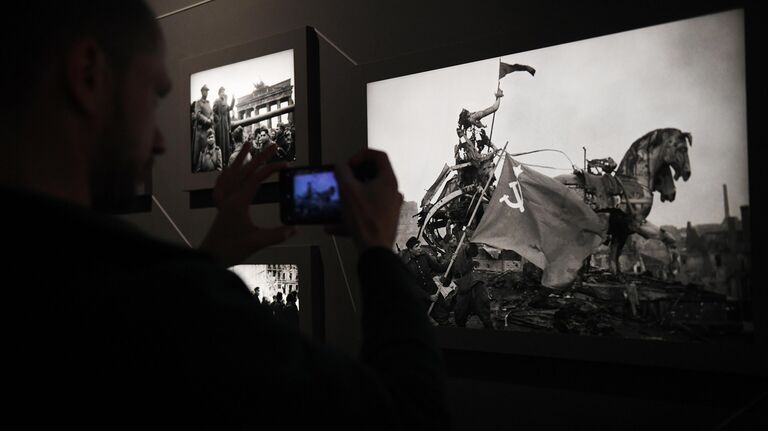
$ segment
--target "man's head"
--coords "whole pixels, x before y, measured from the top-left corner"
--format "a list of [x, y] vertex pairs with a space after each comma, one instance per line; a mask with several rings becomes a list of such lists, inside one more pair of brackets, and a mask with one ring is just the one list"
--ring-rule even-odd
[[[156, 124], [155, 113], [158, 100], [170, 90], [170, 81], [164, 63], [164, 42], [153, 13], [142, 0], [107, 2], [96, 0], [72, 0], [66, 2], [43, 0], [41, 3], [22, 2], [14, 20], [27, 26], [34, 22], [35, 31], [25, 31], [11, 43], [3, 44], [3, 58], [14, 58], [4, 72], [11, 74], [3, 81], [14, 83], [8, 96], [15, 103], [3, 104], [3, 128], [13, 129], [12, 137], [21, 139], [25, 130], [35, 125], [41, 116], [52, 119], [47, 125], [58, 130], [58, 139], [52, 141], [49, 148], [34, 148], [58, 159], [62, 167], [43, 171], [51, 185], [61, 179], [71, 189], [83, 189], [77, 199], [71, 190], [58, 190], [53, 186], [19, 183], [23, 187], [36, 188], [41, 192], [79, 201], [97, 208], [111, 208], [129, 202], [138, 184], [148, 177], [154, 156], [164, 151], [162, 137]], [[19, 150], [17, 157], [20, 171], [28, 167], [32, 154]], [[6, 27], [3, 31], [16, 31]]]
[[213, 130], [214, 129], [208, 129], [207, 134], [207, 144], [209, 147], [213, 147], [215, 144], [215, 134]]
[[460, 113], [458, 123], [460, 127], [470, 127], [471, 125], [469, 121], [469, 117], [470, 113], [468, 110], [463, 108]]
[[200, 91], [201, 91], [201, 99], [203, 100], [207, 100], [207, 97], [209, 92], [209, 88], [204, 84]]
[[226, 91], [224, 87], [220, 87], [218, 91], [218, 94], [221, 99], [226, 99]]
[[287, 147], [293, 146], [292, 145], [294, 141], [294, 137], [292, 128], [288, 127], [286, 127], [282, 134], [284, 143]]
[[407, 240], [406, 245], [407, 248], [412, 250], [416, 250], [420, 249], [420, 243], [419, 241], [416, 237], [412, 236]]
[[297, 295], [295, 291], [291, 291], [286, 297], [286, 302], [291, 304], [295, 304], [297, 301]]
[[257, 138], [257, 142], [259, 145], [263, 145], [269, 143], [270, 139], [266, 128], [260, 128], [258, 132]]

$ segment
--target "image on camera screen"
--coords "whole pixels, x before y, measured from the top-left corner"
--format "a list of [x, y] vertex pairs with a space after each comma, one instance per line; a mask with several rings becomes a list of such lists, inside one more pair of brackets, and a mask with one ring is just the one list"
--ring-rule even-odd
[[294, 190], [295, 214], [296, 218], [303, 220], [330, 220], [338, 217], [340, 210], [339, 206], [340, 198], [337, 183], [333, 172], [317, 172], [298, 174], [294, 177]]

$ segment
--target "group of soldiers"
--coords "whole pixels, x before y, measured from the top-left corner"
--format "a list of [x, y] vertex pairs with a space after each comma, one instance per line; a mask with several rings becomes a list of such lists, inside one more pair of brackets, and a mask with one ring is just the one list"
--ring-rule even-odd
[[[430, 246], [422, 246], [420, 241], [415, 237], [408, 238], [405, 249], [400, 251], [401, 259], [416, 276], [420, 286], [429, 299], [427, 303], [427, 313], [436, 325], [445, 326], [450, 325], [451, 312], [456, 326], [465, 327], [470, 316], [475, 315], [479, 318], [485, 328], [492, 329], [494, 326], [490, 316], [490, 294], [486, 282], [474, 272], [478, 264], [474, 259], [479, 253], [477, 244], [469, 243], [461, 244], [457, 252], [457, 239], [462, 233], [458, 229], [449, 234], [447, 242], [439, 245], [444, 249], [439, 258]], [[498, 151], [486, 131], [487, 126], [481, 122], [483, 118], [494, 113], [498, 110], [503, 93], [500, 89], [495, 92], [495, 102], [488, 108], [473, 113], [463, 108], [459, 115], [456, 132], [460, 142], [454, 147], [454, 155], [459, 174], [459, 183], [461, 187], [476, 187], [481, 190], [494, 174], [494, 158]]]
[[214, 102], [212, 107], [208, 97], [209, 89], [206, 84], [202, 86], [200, 99], [192, 103], [191, 108], [192, 130], [192, 172], [220, 171], [235, 159], [246, 142], [251, 142], [254, 155], [271, 145], [279, 145], [276, 158], [280, 160], [291, 160], [295, 158], [294, 133], [293, 124], [279, 123], [276, 129], [261, 126], [256, 128], [249, 134], [245, 128], [239, 126], [232, 130], [232, 112], [236, 100], [234, 94], [229, 103], [225, 88], [221, 86], [218, 91], [218, 97]]
[[260, 300], [260, 287], [256, 286], [253, 291], [254, 297], [260, 304], [268, 308], [276, 318], [296, 328], [299, 327], [298, 295], [297, 291], [290, 291], [285, 297], [285, 302], [283, 299], [283, 293], [279, 291], [273, 296], [271, 302], [265, 297]]
[[434, 325], [451, 326], [451, 314], [453, 314], [453, 324], [465, 328], [470, 317], [476, 315], [486, 329], [493, 329], [494, 325], [490, 313], [490, 295], [487, 284], [476, 271], [478, 264], [474, 259], [479, 253], [477, 245], [472, 243], [462, 244], [456, 253], [457, 243], [455, 238], [451, 239], [445, 252], [438, 256], [431, 247], [422, 245], [416, 237], [410, 237], [406, 244], [406, 248], [399, 252], [401, 259], [415, 276], [424, 294], [424, 308]]

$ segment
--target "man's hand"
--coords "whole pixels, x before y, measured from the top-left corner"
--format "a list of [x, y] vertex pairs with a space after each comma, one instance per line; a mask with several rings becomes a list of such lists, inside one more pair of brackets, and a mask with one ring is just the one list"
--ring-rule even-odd
[[[396, 179], [386, 154], [375, 150], [363, 150], [352, 157], [347, 165], [342, 164], [336, 167], [336, 175], [340, 191], [342, 206], [343, 226], [330, 227], [326, 230], [332, 233], [344, 233], [353, 236], [361, 250], [373, 247], [382, 247], [391, 249], [396, 236], [401, 205], [404, 197], [398, 192]], [[366, 182], [361, 182], [353, 174], [350, 168], [365, 162], [372, 162], [377, 172], [376, 177]]]
[[265, 164], [273, 157], [276, 147], [271, 147], [266, 149], [247, 163], [243, 163], [250, 150], [250, 143], [245, 143], [237, 157], [230, 166], [224, 169], [216, 182], [213, 195], [218, 211], [215, 219], [199, 249], [217, 256], [225, 266], [235, 265], [258, 250], [284, 241], [294, 233], [294, 229], [290, 227], [260, 228], [254, 225], [249, 216], [249, 206], [262, 181], [285, 166], [285, 163]]
[[498, 89], [495, 94], [496, 99], [498, 99], [504, 96], [503, 91], [500, 89]]

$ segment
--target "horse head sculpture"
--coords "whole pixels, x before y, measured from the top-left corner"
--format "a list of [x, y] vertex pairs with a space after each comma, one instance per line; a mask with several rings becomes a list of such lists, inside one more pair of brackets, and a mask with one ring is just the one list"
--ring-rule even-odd
[[626, 177], [632, 177], [646, 184], [650, 190], [660, 192], [661, 202], [674, 201], [676, 194], [675, 181], [682, 177], [685, 182], [690, 178], [691, 168], [688, 153], [688, 147], [692, 145], [692, 134], [672, 128], [653, 130], [637, 140], [628, 150], [619, 167], [617, 174]]
[[[692, 145], [692, 137], [690, 133], [685, 133], [675, 129], [663, 129], [659, 134], [658, 142], [659, 153], [658, 157], [652, 160], [657, 164], [653, 178], [653, 185], [652, 190], [660, 192], [661, 202], [674, 201], [676, 193], [675, 183], [681, 176], [685, 182], [690, 178], [691, 170], [688, 152], [688, 146]], [[654, 166], [652, 162], [651, 168], [653, 173]]]

